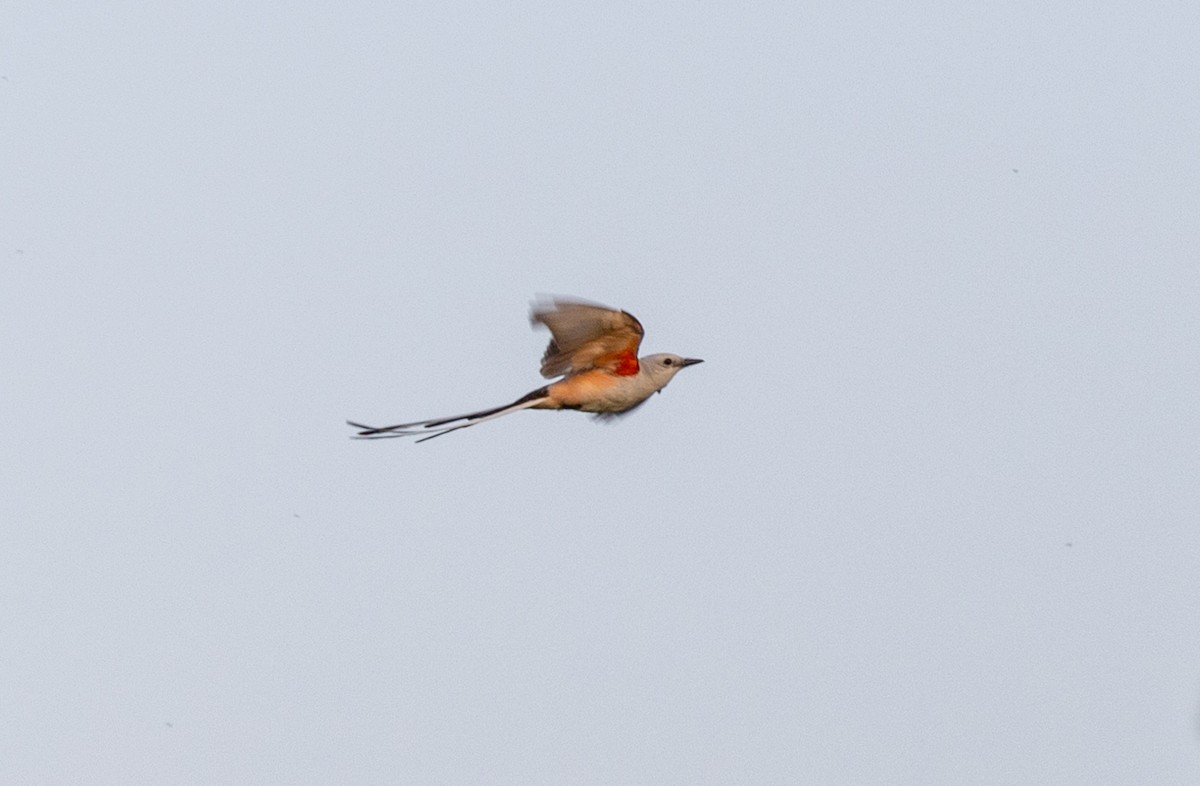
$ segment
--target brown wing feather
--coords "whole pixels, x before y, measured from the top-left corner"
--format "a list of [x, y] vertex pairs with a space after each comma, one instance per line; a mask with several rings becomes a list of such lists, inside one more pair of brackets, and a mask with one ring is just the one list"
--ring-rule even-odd
[[637, 373], [637, 353], [644, 331], [639, 321], [627, 312], [584, 301], [555, 299], [547, 302], [535, 303], [531, 316], [532, 323], [545, 325], [553, 334], [542, 360], [541, 373], [546, 378], [576, 374], [591, 368], [605, 368], [619, 374]]

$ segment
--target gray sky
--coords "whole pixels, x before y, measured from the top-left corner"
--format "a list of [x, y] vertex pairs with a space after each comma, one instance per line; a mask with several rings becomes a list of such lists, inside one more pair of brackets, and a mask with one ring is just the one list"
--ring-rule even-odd
[[[1194, 784], [1200, 776], [1200, 155], [1200, 5], [1185, 3], [739, 3], [168, 3], [9, 2], [0, 25], [0, 478], [0, 783], [887, 784]], [[633, 416], [604, 427], [579, 414], [527, 412], [425, 444], [351, 442], [343, 418], [388, 423], [502, 404], [536, 387], [544, 336], [528, 329], [527, 302], [538, 292], [573, 294], [631, 310], [648, 330], [644, 349], [706, 358]]]

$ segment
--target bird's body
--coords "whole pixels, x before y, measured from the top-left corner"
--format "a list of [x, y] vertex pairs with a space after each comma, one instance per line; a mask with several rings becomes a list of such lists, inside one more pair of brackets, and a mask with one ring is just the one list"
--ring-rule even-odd
[[420, 441], [501, 417], [524, 409], [577, 410], [605, 417], [628, 412], [665, 387], [680, 369], [703, 361], [663, 353], [638, 358], [637, 353], [643, 334], [642, 325], [629, 313], [586, 302], [561, 298], [535, 304], [530, 321], [550, 328], [552, 337], [542, 360], [541, 372], [547, 379], [562, 375], [562, 379], [531, 392], [509, 405], [459, 416], [378, 427], [348, 422], [359, 430], [357, 438], [370, 439], [421, 436]]

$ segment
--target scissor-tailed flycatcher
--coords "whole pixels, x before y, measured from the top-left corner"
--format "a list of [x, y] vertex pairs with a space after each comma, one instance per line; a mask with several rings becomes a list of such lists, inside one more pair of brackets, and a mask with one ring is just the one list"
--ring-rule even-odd
[[663, 389], [681, 369], [703, 361], [664, 353], [638, 358], [637, 353], [644, 332], [640, 322], [629, 313], [582, 301], [559, 298], [534, 304], [530, 322], [548, 327], [552, 337], [542, 359], [541, 374], [547, 378], [562, 376], [561, 380], [535, 390], [508, 405], [458, 416], [377, 427], [346, 421], [359, 430], [355, 438], [372, 439], [421, 436], [418, 442], [495, 419], [525, 409], [572, 409], [607, 417], [629, 412]]

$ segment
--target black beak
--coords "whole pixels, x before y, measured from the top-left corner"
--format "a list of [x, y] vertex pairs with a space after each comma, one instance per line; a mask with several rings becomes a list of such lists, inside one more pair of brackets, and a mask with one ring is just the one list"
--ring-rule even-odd
[[689, 358], [685, 358], [682, 362], [681, 367], [685, 367], [705, 362], [701, 359]]

